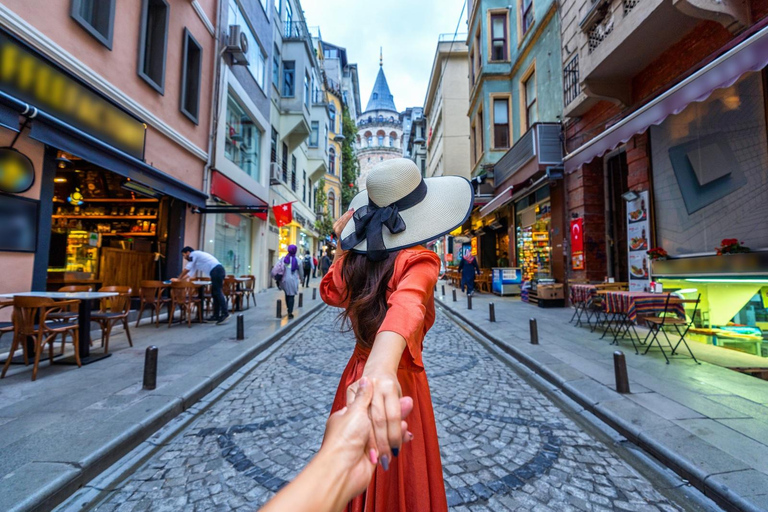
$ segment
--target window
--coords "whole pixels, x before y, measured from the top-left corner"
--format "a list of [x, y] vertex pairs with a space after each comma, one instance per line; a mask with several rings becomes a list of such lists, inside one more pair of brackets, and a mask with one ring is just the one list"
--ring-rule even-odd
[[183, 57], [183, 66], [182, 71], [180, 109], [186, 116], [196, 124], [198, 124], [202, 58], [202, 48], [186, 28], [184, 32]]
[[307, 108], [309, 108], [310, 94], [310, 80], [309, 76], [305, 74], [304, 81], [304, 103]]
[[328, 201], [327, 200], [328, 207], [328, 211], [329, 215], [333, 218], [336, 218], [336, 205], [335, 194], [332, 190], [328, 192], [328, 197], [327, 195]]
[[213, 256], [220, 261], [227, 274], [243, 275], [251, 273], [251, 257], [252, 235], [251, 229], [252, 225], [250, 219], [238, 214], [216, 214], [215, 219], [215, 237], [213, 249]]
[[388, 139], [388, 145], [389, 147], [393, 147], [394, 145], [394, 140], [392, 136], [390, 135]]
[[334, 175], [336, 174], [335, 169], [335, 163], [336, 157], [335, 150], [332, 146], [329, 150], [329, 161], [328, 159], [329, 167], [329, 173]]
[[506, 13], [493, 14], [491, 17], [491, 56], [489, 60], [494, 61], [502, 61], [507, 60], [508, 46], [507, 31], [507, 14]]
[[302, 201], [306, 203], [307, 199], [307, 194], [306, 196], [307, 188], [307, 176], [306, 171], [303, 171], [302, 190]]
[[331, 131], [335, 133], [338, 133], [336, 127], [336, 109], [334, 105], [333, 104], [329, 104], [329, 109], [330, 123]]
[[291, 180], [291, 188], [293, 192], [297, 192], [297, 160], [295, 155], [292, 155]]
[[286, 24], [286, 33], [290, 34], [291, 27], [293, 14], [291, 5], [290, 0], [287, 0], [285, 4], [286, 8], [286, 16], [285, 20]]
[[283, 81], [282, 96], [291, 97], [295, 96], [295, 61], [283, 61]]
[[580, 93], [579, 79], [578, 52], [564, 69], [564, 105], [566, 106], [576, 99]]
[[271, 134], [271, 149], [270, 162], [275, 163], [277, 162], [277, 145], [279, 134], [273, 126]]
[[530, 127], [538, 121], [536, 99], [536, 85], [535, 72], [532, 72], [524, 82], [524, 95], [526, 120], [526, 129], [530, 129]]
[[310, 179], [306, 181], [308, 183], [307, 187], [309, 190], [308, 201], [307, 205], [311, 208], [312, 206], [314, 193], [313, 192], [313, 187], [312, 180]]
[[471, 85], [474, 85], [476, 81], [475, 60], [475, 49], [473, 48], [470, 52], [469, 56], [470, 64], [470, 71]]
[[492, 100], [493, 104], [493, 130], [494, 128], [493, 145], [494, 149], [501, 149], [509, 147], [509, 136], [510, 132], [509, 121], [509, 97], [503, 98], [495, 98]]
[[384, 136], [383, 134], [379, 134], [378, 137], [378, 145], [381, 147], [385, 146], [384, 145]]
[[115, 0], [73, 0], [71, 7], [71, 15], [83, 28], [104, 45], [111, 50], [112, 46], [113, 31], [115, 8]]
[[319, 143], [319, 121], [311, 121], [311, 131], [309, 141], [309, 147], [318, 147]]
[[228, 95], [226, 117], [225, 156], [236, 165], [259, 182], [259, 154], [261, 134], [254, 122], [232, 95]]
[[520, 15], [521, 23], [522, 35], [524, 35], [533, 24], [534, 20], [533, 0], [521, 0], [521, 17]]
[[279, 89], [280, 85], [280, 55], [278, 47], [275, 44], [273, 55], [273, 60], [272, 67], [273, 65], [272, 74], [272, 82], [275, 87]]
[[247, 68], [262, 90], [264, 90], [266, 71], [266, 57], [265, 53], [260, 46], [254, 32], [248, 22], [236, 0], [229, 0], [229, 14], [228, 25], [239, 25], [243, 34], [245, 34], [248, 41], [248, 47], [246, 56], [248, 61]]
[[478, 113], [478, 131], [479, 135], [478, 139], [479, 143], [479, 150], [478, 155], [482, 155], [484, 151], [484, 115], [481, 109]]
[[288, 148], [286, 143], [282, 143], [282, 180], [284, 183], [288, 183]]
[[139, 55], [139, 65], [138, 74], [162, 95], [164, 92], [164, 83], [169, 15], [170, 8], [165, 0], [143, 0]]

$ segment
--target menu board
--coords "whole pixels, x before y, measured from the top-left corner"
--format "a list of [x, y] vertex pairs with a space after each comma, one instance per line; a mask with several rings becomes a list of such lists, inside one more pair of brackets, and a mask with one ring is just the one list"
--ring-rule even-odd
[[650, 262], [647, 253], [650, 247], [650, 227], [648, 206], [649, 191], [638, 192], [639, 198], [627, 203], [627, 229], [629, 284], [629, 291], [646, 291], [650, 284]]

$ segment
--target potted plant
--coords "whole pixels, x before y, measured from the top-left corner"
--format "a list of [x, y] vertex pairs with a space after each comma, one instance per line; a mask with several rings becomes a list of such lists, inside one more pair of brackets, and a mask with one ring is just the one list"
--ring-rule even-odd
[[743, 245], [745, 243], [741, 242], [737, 239], [730, 238], [728, 239], [722, 239], [720, 247], [716, 247], [716, 252], [718, 256], [726, 254], [748, 253], [751, 252], [750, 248]]
[[647, 255], [649, 256], [652, 261], [658, 261], [665, 260], [669, 257], [667, 251], [660, 247], [656, 247], [651, 249], [647, 251]]

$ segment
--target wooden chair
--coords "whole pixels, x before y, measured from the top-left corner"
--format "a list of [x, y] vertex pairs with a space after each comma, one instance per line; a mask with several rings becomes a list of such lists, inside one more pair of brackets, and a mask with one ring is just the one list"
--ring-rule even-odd
[[49, 361], [53, 361], [55, 339], [59, 335], [71, 335], [73, 343], [76, 363], [80, 367], [79, 347], [78, 343], [79, 335], [78, 323], [58, 322], [51, 322], [48, 317], [50, 313], [60, 311], [65, 307], [80, 305], [78, 300], [57, 301], [44, 297], [37, 297], [15, 296], [13, 302], [15, 335], [0, 378], [4, 378], [15, 352], [21, 343], [25, 364], [28, 364], [28, 357], [26, 345], [27, 338], [33, 337], [35, 341], [34, 346], [34, 363], [32, 375], [32, 381], [36, 380], [39, 363], [43, 348], [47, 343], [49, 347]]
[[192, 309], [196, 307], [200, 323], [202, 322], [203, 314], [202, 305], [198, 293], [198, 289], [193, 283], [182, 281], [180, 282], [173, 282], [170, 289], [171, 299], [171, 304], [169, 312], [169, 319], [168, 326], [171, 327], [176, 309], [180, 307], [181, 315], [180, 320], [182, 323], [186, 317], [188, 327], [191, 327]]
[[149, 306], [151, 315], [150, 320], [154, 320], [156, 327], [159, 327], [159, 315], [162, 308], [170, 305], [170, 298], [164, 297], [164, 291], [165, 287], [163, 281], [141, 281], [139, 292], [140, 304], [136, 326], [138, 327], [144, 310]]
[[[667, 364], [669, 364], [669, 359], [666, 355], [658, 339], [659, 333], [663, 334], [671, 350], [671, 356], [674, 356], [680, 344], [684, 344], [693, 360], [698, 364], [700, 364], [692, 352], [685, 338], [693, 324], [700, 302], [701, 294], [694, 300], [690, 300], [675, 298], [672, 294], [668, 294], [665, 303], [664, 313], [660, 316], [646, 316], [644, 319], [650, 329], [645, 341], [652, 336], [651, 340], [644, 353], [646, 355], [655, 340], [665, 358]], [[694, 310], [690, 317], [690, 321], [686, 318], [680, 318], [676, 316], [671, 316], [669, 312], [669, 304], [694, 304]], [[672, 326], [680, 337], [680, 341], [673, 347], [664, 329], [665, 326]], [[680, 328], [685, 328], [682, 332]]]
[[[49, 314], [49, 319], [58, 321], [71, 322], [78, 318], [79, 314], [77, 307], [70, 307], [58, 312], [53, 312]], [[81, 292], [91, 292], [93, 287], [86, 285], [68, 285], [58, 289], [58, 292], [72, 293]], [[62, 354], [64, 348], [62, 342]]]
[[230, 309], [234, 311], [238, 309], [237, 307], [238, 303], [242, 307], [242, 300], [244, 295], [243, 291], [238, 289], [238, 283], [234, 277], [228, 277], [224, 279], [222, 290], [226, 299], [231, 302], [232, 305]]
[[132, 291], [131, 287], [125, 286], [105, 286], [98, 291], [103, 292], [117, 292], [118, 296], [108, 297], [101, 300], [101, 304], [100, 311], [91, 314], [91, 320], [99, 323], [102, 333], [101, 341], [106, 353], [108, 353], [108, 348], [111, 332], [114, 326], [118, 323], [122, 323], [129, 342], [129, 346], [133, 347], [128, 322], [128, 318], [131, 307], [131, 297]]
[[250, 279], [247, 281], [242, 283], [242, 287], [243, 295], [247, 302], [247, 307], [250, 308], [250, 299], [253, 298], [254, 302], [254, 306], [256, 306], [255, 291], [255, 276], [251, 275], [243, 275], [241, 277]]
[[[13, 332], [14, 328], [12, 318], [11, 321], [4, 321], [0, 322], [0, 339], [5, 333]], [[0, 310], [9, 307], [13, 307], [13, 303], [12, 299], [7, 301], [0, 301]]]

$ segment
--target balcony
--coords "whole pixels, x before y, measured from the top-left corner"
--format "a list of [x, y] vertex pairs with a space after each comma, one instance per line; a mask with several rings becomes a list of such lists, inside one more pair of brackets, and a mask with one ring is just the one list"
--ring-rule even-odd
[[313, 48], [312, 39], [311, 35], [305, 22], [292, 21], [294, 22], [285, 22], [283, 26], [284, 29], [283, 36], [284, 41], [298, 41], [306, 43], [309, 48]]
[[578, 47], [580, 88], [583, 93], [576, 96], [565, 108], [565, 115], [571, 117], [583, 114], [596, 102], [602, 99], [626, 106], [633, 103], [631, 85], [632, 79], [697, 25], [703, 19], [715, 19], [730, 29], [735, 30], [744, 25], [748, 19], [741, 5], [720, 3], [708, 0], [593, 0], [586, 15], [578, 23], [578, 33], [575, 39]]
[[538, 123], [526, 132], [507, 152], [494, 166], [494, 182], [497, 190], [509, 185], [504, 183], [510, 179], [515, 182], [519, 182], [532, 176], [540, 170], [545, 170], [547, 166], [562, 166], [563, 150], [561, 139], [561, 125], [557, 123]]

